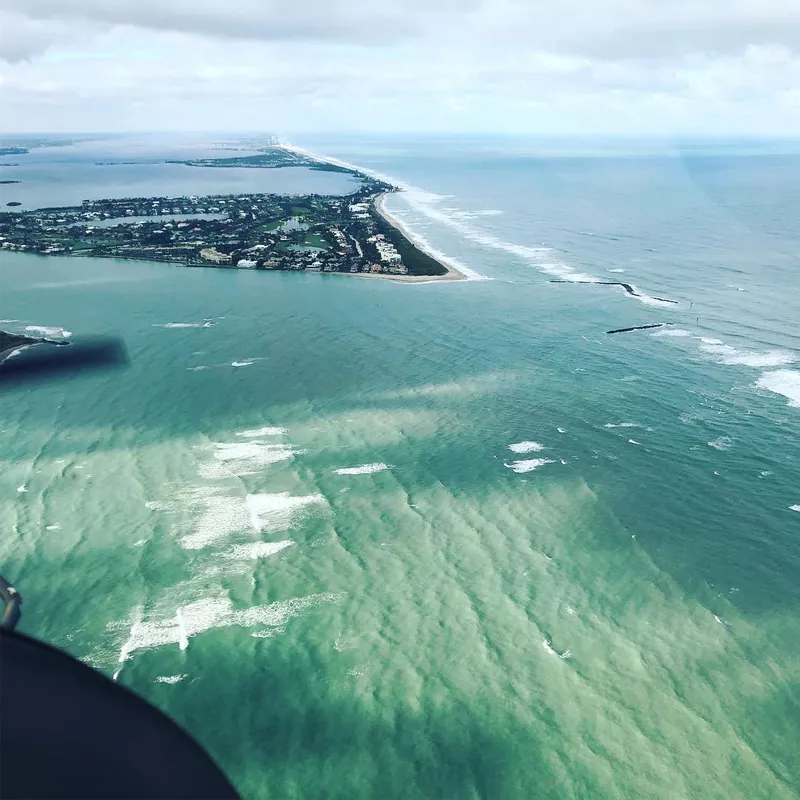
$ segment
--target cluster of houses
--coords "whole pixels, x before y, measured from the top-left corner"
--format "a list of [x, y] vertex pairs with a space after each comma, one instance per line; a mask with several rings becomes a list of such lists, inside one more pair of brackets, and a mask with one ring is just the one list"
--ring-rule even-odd
[[367, 187], [354, 197], [253, 195], [170, 198], [134, 198], [86, 201], [79, 207], [44, 209], [0, 216], [0, 248], [51, 254], [74, 252], [103, 256], [152, 259], [190, 264], [245, 269], [306, 270], [328, 272], [409, 274], [399, 251], [380, 229], [381, 224], [372, 207], [377, 192]]
[[386, 240], [383, 234], [376, 234], [367, 238], [367, 241], [373, 244], [378, 252], [379, 258], [381, 262], [392, 265], [400, 264], [402, 260], [400, 253], [396, 250], [395, 246]]

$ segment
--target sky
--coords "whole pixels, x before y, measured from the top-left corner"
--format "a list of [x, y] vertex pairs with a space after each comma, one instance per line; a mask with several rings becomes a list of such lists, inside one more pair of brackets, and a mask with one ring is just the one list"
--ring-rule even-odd
[[2, 0], [0, 7], [0, 132], [253, 131], [279, 133], [474, 133], [783, 136], [800, 135], [800, 0], [384, 0]]

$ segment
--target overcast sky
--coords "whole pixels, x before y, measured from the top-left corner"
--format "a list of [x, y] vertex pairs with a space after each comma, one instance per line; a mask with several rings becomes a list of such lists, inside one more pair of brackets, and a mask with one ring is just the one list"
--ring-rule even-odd
[[384, 0], [2, 0], [0, 23], [0, 129], [10, 131], [246, 130], [284, 133], [322, 131], [411, 132], [491, 132], [677, 134], [800, 134], [800, 0]]

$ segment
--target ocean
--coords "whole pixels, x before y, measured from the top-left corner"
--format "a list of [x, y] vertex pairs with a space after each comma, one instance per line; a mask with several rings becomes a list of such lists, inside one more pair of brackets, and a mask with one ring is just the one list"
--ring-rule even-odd
[[[455, 137], [387, 139], [298, 137], [294, 144], [390, 177], [405, 187], [386, 206], [425, 246], [462, 266], [472, 280], [414, 285], [340, 276], [178, 268], [165, 264], [0, 253], [0, 327], [122, 335], [132, 356], [130, 369], [0, 389], [0, 570], [25, 596], [22, 629], [66, 650], [140, 693], [178, 720], [205, 746], [247, 798], [788, 798], [800, 796], [800, 329], [800, 148], [793, 142], [601, 142]], [[203, 169], [158, 163], [175, 152], [211, 153], [210, 147], [118, 138], [34, 151], [20, 184], [1, 187], [3, 203], [18, 191], [29, 208], [97, 197], [221, 191], [256, 191], [349, 191], [353, 183], [341, 174], [291, 170]], [[581, 279], [630, 283], [639, 298], [616, 286], [584, 285]], [[660, 323], [666, 327], [612, 335], [607, 330]]]

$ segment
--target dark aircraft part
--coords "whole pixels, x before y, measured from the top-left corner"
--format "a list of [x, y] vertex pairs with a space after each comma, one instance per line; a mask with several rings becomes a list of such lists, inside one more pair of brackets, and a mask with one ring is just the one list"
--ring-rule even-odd
[[29, 798], [103, 800], [130, 799], [189, 800], [238, 798], [235, 789], [201, 747], [172, 721], [137, 695], [64, 653], [28, 637], [4, 628], [0, 632], [0, 712], [2, 716], [2, 735], [0, 739], [0, 797], [25, 800]]
[[22, 348], [21, 354], [0, 363], [0, 389], [17, 385], [25, 381], [52, 377], [56, 378], [66, 373], [86, 372], [116, 367], [128, 366], [129, 360], [124, 340], [115, 337], [101, 337], [67, 342], [44, 342]]
[[14, 630], [21, 615], [21, 610], [22, 598], [15, 588], [8, 583], [1, 575], [0, 577], [0, 597], [4, 604], [4, 610], [0, 619], [0, 629], [10, 630]]

